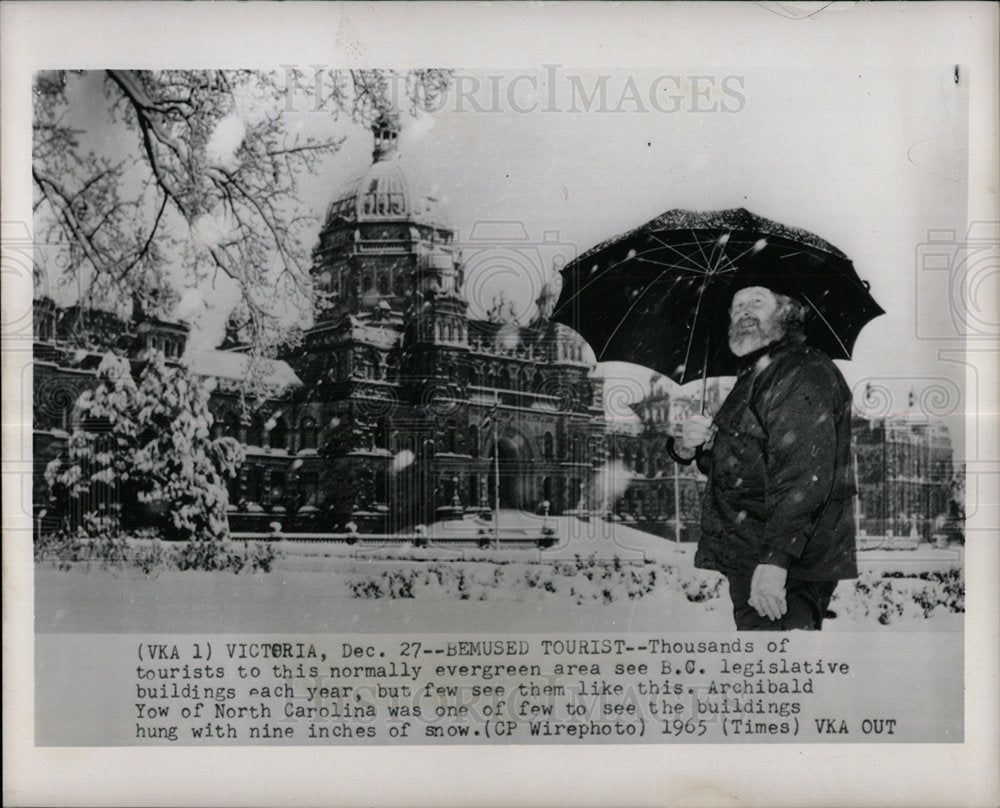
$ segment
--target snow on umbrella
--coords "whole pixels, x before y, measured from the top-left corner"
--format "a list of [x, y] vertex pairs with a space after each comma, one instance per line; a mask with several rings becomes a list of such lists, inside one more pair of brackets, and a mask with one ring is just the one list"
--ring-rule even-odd
[[623, 361], [643, 365], [684, 384], [695, 379], [736, 374], [738, 361], [728, 348], [729, 306], [734, 289], [748, 285], [760, 285], [798, 297], [813, 311], [807, 323], [807, 340], [832, 358], [849, 359], [859, 332], [871, 319], [885, 312], [871, 297], [867, 283], [859, 279], [850, 259], [834, 246], [810, 232], [778, 223], [741, 208], [707, 212], [671, 210], [635, 229], [594, 246], [564, 268], [561, 294], [551, 319], [572, 327], [592, 345], [598, 361]]

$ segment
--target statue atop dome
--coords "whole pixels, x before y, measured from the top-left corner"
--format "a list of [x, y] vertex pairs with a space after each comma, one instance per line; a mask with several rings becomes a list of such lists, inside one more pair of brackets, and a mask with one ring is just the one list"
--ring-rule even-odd
[[371, 126], [374, 137], [373, 162], [378, 162], [382, 160], [391, 159], [397, 155], [397, 144], [400, 128], [399, 116], [395, 111], [383, 109]]
[[536, 312], [534, 320], [535, 324], [547, 321], [550, 317], [556, 306], [559, 297], [562, 284], [562, 278], [557, 272], [544, 284], [536, 301]]

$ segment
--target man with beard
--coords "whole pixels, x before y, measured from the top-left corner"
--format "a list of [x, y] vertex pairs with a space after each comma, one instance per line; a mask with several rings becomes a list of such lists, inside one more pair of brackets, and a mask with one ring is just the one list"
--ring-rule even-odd
[[708, 478], [703, 501], [701, 534], [694, 565], [727, 575], [737, 630], [819, 630], [838, 580], [857, 576], [852, 498], [854, 491], [850, 470], [851, 394], [840, 372], [826, 354], [806, 343], [805, 322], [809, 307], [783, 291], [775, 279], [746, 281], [734, 294], [729, 312], [729, 347], [741, 361], [737, 381], [714, 418], [694, 416], [684, 424], [680, 441], [667, 447], [676, 462], [696, 461]]

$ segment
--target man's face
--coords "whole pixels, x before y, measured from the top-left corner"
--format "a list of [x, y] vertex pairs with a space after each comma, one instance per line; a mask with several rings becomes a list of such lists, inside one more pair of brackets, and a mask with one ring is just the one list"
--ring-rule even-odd
[[734, 295], [730, 309], [729, 346], [734, 355], [741, 357], [781, 339], [787, 333], [780, 317], [780, 307], [776, 297], [769, 289], [762, 287], [749, 287], [740, 290]]

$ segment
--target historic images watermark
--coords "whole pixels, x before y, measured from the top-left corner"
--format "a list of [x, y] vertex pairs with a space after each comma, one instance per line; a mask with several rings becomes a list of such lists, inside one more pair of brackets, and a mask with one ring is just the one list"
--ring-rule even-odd
[[[942, 380], [922, 379], [923, 391], [919, 393], [920, 408], [935, 417], [965, 411], [967, 432], [965, 461], [960, 470], [960, 492], [965, 521], [981, 515], [982, 502], [981, 491], [989, 487], [997, 474], [989, 459], [994, 450], [984, 441], [983, 427], [977, 414], [989, 411], [988, 395], [993, 383], [980, 378], [979, 369], [983, 356], [996, 354], [1000, 325], [996, 303], [1000, 290], [1000, 221], [972, 221], [964, 234], [952, 228], [928, 228], [924, 240], [916, 245], [914, 258], [915, 338], [938, 346], [938, 357], [941, 363], [958, 364], [965, 375], [964, 396], [951, 408], [953, 396], [940, 389]], [[966, 532], [975, 531], [982, 538], [994, 538], [994, 531], [965, 525]], [[911, 391], [909, 406], [914, 405]]]
[[[998, 222], [971, 222], [966, 233], [961, 234], [952, 229], [928, 229], [925, 240], [915, 247], [915, 289], [916, 301], [915, 336], [922, 340], [947, 340], [953, 342], [996, 340], [1000, 333], [996, 302], [1000, 289], [1000, 241], [997, 237]], [[951, 317], [943, 318], [935, 315], [944, 306]]]
[[[620, 114], [739, 113], [747, 106], [746, 77], [735, 73], [652, 72], [647, 74], [626, 71], [594, 72], [571, 70], [560, 64], [547, 64], [535, 69], [517, 72], [481, 71], [455, 71], [440, 91], [423, 99], [423, 111], [432, 114], [441, 112], [495, 114], [574, 113]], [[322, 100], [345, 77], [323, 64], [299, 65], [286, 64], [281, 67], [287, 83], [285, 110], [291, 112], [322, 109]], [[391, 108], [402, 109], [408, 106], [411, 77], [399, 73], [379, 77], [380, 87]]]

